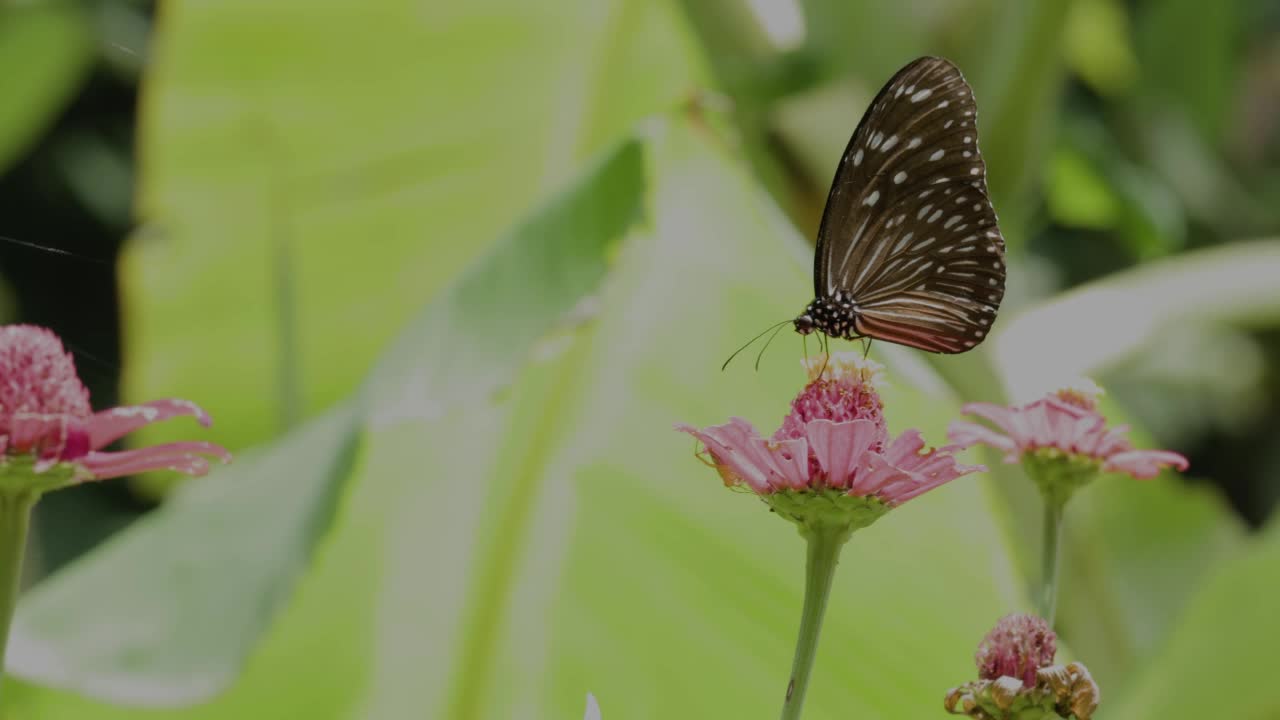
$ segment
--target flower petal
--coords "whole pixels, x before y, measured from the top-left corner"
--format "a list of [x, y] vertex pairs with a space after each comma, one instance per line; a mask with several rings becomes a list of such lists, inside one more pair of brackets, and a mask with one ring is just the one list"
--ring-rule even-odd
[[983, 444], [1008, 453], [1017, 452], [1018, 448], [1013, 439], [1005, 435], [998, 433], [983, 425], [974, 422], [957, 420], [950, 424], [947, 434], [950, 440], [963, 448], [967, 448], [977, 444]]
[[157, 400], [137, 405], [115, 407], [94, 414], [88, 420], [91, 448], [98, 449], [143, 426], [179, 416], [193, 416], [204, 426], [209, 426], [211, 422], [207, 413], [193, 402], [173, 398]]
[[1133, 450], [1115, 454], [1109, 457], [1103, 465], [1103, 470], [1111, 472], [1123, 472], [1139, 479], [1145, 479], [1155, 477], [1164, 467], [1172, 467], [1180, 471], [1185, 471], [1189, 464], [1186, 458], [1178, 453], [1160, 450]]
[[871, 470], [867, 475], [865, 485], [860, 478], [850, 494], [865, 495], [875, 495], [891, 505], [899, 504], [966, 474], [987, 470], [984, 465], [957, 465], [953, 452], [959, 448], [955, 446], [949, 446], [923, 453], [918, 452], [924, 447], [923, 438], [916, 429], [906, 431], [894, 441], [883, 456], [873, 455], [867, 460]]
[[700, 430], [687, 425], [677, 425], [676, 429], [693, 435], [701, 441], [715, 461], [717, 468], [727, 472], [736, 480], [747, 485], [758, 493], [767, 493], [785, 487], [804, 488], [808, 482], [808, 446], [804, 438], [778, 442], [762, 439], [750, 423], [740, 418], [733, 418], [727, 423]]
[[805, 430], [809, 445], [827, 478], [827, 484], [832, 487], [841, 488], [848, 487], [850, 478], [854, 476], [859, 467], [864, 467], [866, 454], [873, 444], [882, 438], [882, 431], [874, 421], [863, 419], [837, 423], [824, 419], [807, 422]]
[[105, 479], [142, 472], [165, 469], [192, 475], [202, 475], [208, 472], [209, 465], [205, 455], [212, 456], [225, 463], [231, 461], [231, 453], [221, 446], [206, 442], [177, 442], [121, 452], [91, 452], [78, 462], [96, 479]]

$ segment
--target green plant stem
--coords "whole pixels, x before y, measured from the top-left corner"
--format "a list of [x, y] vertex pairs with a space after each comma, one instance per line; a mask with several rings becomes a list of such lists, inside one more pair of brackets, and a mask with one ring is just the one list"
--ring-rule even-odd
[[1040, 612], [1041, 617], [1052, 627], [1055, 619], [1063, 513], [1065, 505], [1064, 501], [1047, 496], [1044, 500], [1044, 512], [1042, 544], [1042, 564]]
[[16, 605], [21, 577], [31, 511], [38, 497], [38, 492], [0, 492], [0, 673], [2, 673], [10, 626]]
[[806, 582], [801, 622], [796, 645], [790, 679], [781, 713], [781, 720], [793, 720], [800, 718], [808, 683], [814, 663], [818, 641], [833, 579], [840, 552], [852, 531], [848, 528], [820, 528], [805, 533], [807, 544]]

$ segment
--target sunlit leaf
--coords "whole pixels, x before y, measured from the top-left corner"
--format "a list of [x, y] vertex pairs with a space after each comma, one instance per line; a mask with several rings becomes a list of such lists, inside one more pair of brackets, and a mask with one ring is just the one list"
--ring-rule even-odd
[[1157, 332], [1186, 322], [1228, 322], [1273, 326], [1280, 317], [1280, 241], [1263, 240], [1182, 254], [1176, 258], [1153, 263], [1091, 283], [1009, 319], [1004, 319], [995, 337], [996, 361], [1012, 397], [1027, 400], [1079, 377], [1103, 370], [1143, 345]]
[[[315, 413], [348, 394], [385, 345], [418, 308], [525, 211], [581, 168], [586, 158], [624, 135], [638, 118], [681, 98], [698, 73], [678, 18], [667, 4], [626, 0], [525, 5], [499, 2], [465, 5], [389, 0], [371, 11], [361, 3], [236, 0], [214, 3], [179, 0], [164, 4], [143, 99], [138, 212], [142, 226], [122, 262], [127, 398], [169, 396], [198, 398], [219, 421], [216, 438], [233, 448], [266, 439], [300, 417]], [[169, 437], [167, 429], [140, 434], [141, 442]]]
[[[385, 383], [371, 386], [375, 411], [370, 416], [344, 407], [325, 422], [313, 422], [280, 444], [192, 486], [156, 514], [40, 586], [25, 599], [11, 649], [11, 667], [25, 678], [118, 702], [163, 705], [204, 699], [229, 684], [276, 614], [328, 526], [334, 501], [347, 482], [359, 422], [376, 428], [446, 413], [456, 416], [462, 387], [475, 406], [492, 415], [491, 392], [526, 360], [534, 341], [560, 320], [604, 276], [606, 251], [640, 216], [643, 183], [640, 145], [629, 141], [602, 159], [593, 171], [517, 229], [411, 325], [379, 371], [378, 379], [407, 389], [407, 395], [381, 396]], [[360, 489], [380, 479], [419, 478], [424, 469], [440, 468], [450, 449], [412, 438], [394, 468], [387, 468], [382, 442], [386, 433], [371, 433], [366, 471], [349, 482]], [[430, 374], [405, 376], [406, 355], [428, 364]], [[448, 356], [432, 353], [445, 340], [452, 342]], [[445, 504], [440, 508], [460, 520], [459, 506]]]
[[[793, 336], [776, 343], [757, 375], [745, 363], [719, 373], [724, 356], [767, 316], [805, 290], [805, 274], [789, 253], [801, 243], [756, 186], [695, 127], [674, 122], [655, 144], [650, 229], [631, 235], [600, 298], [595, 322], [565, 338], [565, 348], [528, 370], [507, 396], [501, 414], [476, 404], [438, 421], [414, 419], [380, 433], [371, 454], [391, 474], [429, 448], [431, 476], [403, 472], [396, 512], [387, 518], [389, 576], [395, 579], [379, 602], [375, 682], [359, 716], [396, 719], [411, 711], [442, 717], [572, 716], [582, 712], [582, 687], [611, 698], [609, 717], [737, 717], [780, 704], [798, 615], [803, 546], [795, 533], [748, 496], [731, 493], [691, 456], [691, 443], [670, 428], [678, 420], [712, 422], [740, 412], [767, 427], [777, 422], [800, 381], [800, 342]], [[971, 675], [971, 652], [987, 624], [1020, 600], [978, 479], [969, 478], [906, 506], [853, 540], [845, 557], [811, 698], [815, 713], [858, 712], [883, 717], [916, 717], [935, 708], [946, 685]], [[937, 439], [954, 406], [944, 393], [923, 395], [910, 378], [930, 373], [918, 366], [894, 373], [898, 382], [886, 400], [895, 425], [922, 425]], [[899, 573], [902, 557], [912, 557], [913, 573]], [[966, 588], [936, 603], [943, 588]], [[423, 553], [446, 544], [450, 552]]]

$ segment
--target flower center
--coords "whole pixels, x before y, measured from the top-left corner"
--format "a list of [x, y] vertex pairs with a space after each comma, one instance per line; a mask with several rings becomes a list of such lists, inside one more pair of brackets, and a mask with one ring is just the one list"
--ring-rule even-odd
[[86, 417], [91, 411], [87, 390], [77, 377], [72, 356], [66, 352], [57, 336], [46, 329], [27, 325], [0, 326], [0, 433], [7, 434], [15, 414], [63, 415]]

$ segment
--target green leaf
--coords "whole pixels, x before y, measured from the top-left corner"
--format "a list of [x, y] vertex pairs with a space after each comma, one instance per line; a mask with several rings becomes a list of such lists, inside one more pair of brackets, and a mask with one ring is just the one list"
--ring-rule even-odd
[[[1241, 550], [1244, 532], [1238, 519], [1215, 490], [1172, 477], [1140, 482], [1122, 476], [1102, 478], [1073, 498], [1066, 512], [1059, 621], [1059, 629], [1070, 642], [1076, 657], [1084, 660], [1101, 686], [1117, 694], [1159, 654], [1160, 646], [1198, 587]], [[1109, 412], [1113, 424], [1120, 424], [1115, 412]], [[1138, 439], [1139, 446], [1150, 447], [1151, 443]]]
[[[628, 133], [636, 119], [676, 102], [699, 75], [688, 38], [668, 4], [621, 0], [493, 7], [390, 0], [373, 11], [348, 3], [174, 0], [161, 13], [141, 111], [139, 217], [142, 227], [127, 248], [121, 267], [126, 319], [124, 397], [137, 400], [171, 396], [198, 398], [218, 421], [214, 439], [234, 448], [262, 441], [349, 394], [397, 330], [521, 215], [582, 169], [585, 160]], [[159, 428], [139, 434], [142, 443], [174, 438], [170, 430]], [[250, 31], [279, 25], [289, 27], [284, 33]]]
[[[1142, 67], [1142, 88], [1146, 94], [1158, 97], [1160, 110], [1184, 113], [1194, 123], [1202, 141], [1214, 147], [1221, 146], [1240, 75], [1240, 64], [1246, 46], [1239, 40], [1246, 31], [1243, 6], [1235, 3], [1202, 3], [1195, 0], [1167, 0], [1142, 7], [1136, 18], [1138, 59]], [[1170, 38], [1195, 38], [1195, 42], [1171, 43]]]
[[1280, 698], [1274, 686], [1274, 649], [1280, 645], [1280, 623], [1276, 623], [1274, 599], [1280, 595], [1280, 525], [1273, 524], [1269, 530], [1255, 539], [1247, 553], [1224, 565], [1219, 573], [1201, 588], [1169, 636], [1160, 655], [1144, 668], [1143, 681], [1130, 693], [1113, 704], [1104, 706], [1106, 717], [1137, 720], [1210, 717], [1264, 719], [1280, 714]]
[[1079, 377], [1103, 371], [1146, 344], [1157, 333], [1186, 323], [1219, 322], [1272, 326], [1280, 319], [1280, 285], [1274, 281], [1280, 274], [1280, 240], [1262, 240], [1186, 253], [1093, 282], [1002, 322], [995, 336], [996, 362], [1012, 397], [1027, 400]]
[[[436, 420], [478, 407], [481, 414], [495, 414], [491, 394], [527, 360], [531, 347], [598, 285], [607, 268], [605, 258], [612, 244], [640, 217], [644, 175], [640, 145], [630, 140], [602, 158], [592, 171], [515, 230], [422, 314], [388, 355], [369, 387], [370, 404], [333, 412], [330, 421], [314, 421], [257, 460], [243, 457], [234, 467], [193, 485], [160, 511], [24, 597], [10, 665], [28, 679], [117, 702], [175, 705], [209, 697], [231, 681], [293, 587], [293, 581], [327, 528], [334, 498], [349, 485], [384, 499], [379, 511], [383, 518], [400, 513], [401, 499], [376, 490], [380, 483], [420, 482], [424, 456], [437, 468], [467, 441], [467, 434], [438, 446], [396, 430], [429, 416]], [[348, 478], [355, 438], [369, 435], [364, 472]], [[439, 511], [463, 519], [458, 503], [442, 503]], [[386, 436], [404, 440], [393, 454], [384, 450]], [[276, 698], [285, 707], [308, 698]], [[363, 544], [361, 563], [377, 549]], [[357, 434], [361, 421], [373, 429]], [[232, 707], [251, 690], [227, 702]], [[86, 612], [85, 597], [97, 599]]]
[[78, 89], [93, 59], [94, 47], [85, 8], [77, 3], [47, 2], [7, 3], [0, 7], [0, 87], [4, 87], [5, 99], [0, 106], [0, 169], [6, 168], [26, 150], [30, 143], [45, 131]]
[[227, 685], [285, 602], [330, 522], [345, 479], [350, 472], [359, 437], [351, 410], [342, 406], [267, 449], [248, 453], [208, 478], [186, 485], [168, 503], [24, 595], [14, 622], [6, 670], [28, 680], [131, 704], [173, 704], [208, 696]]
[[[596, 321], [565, 336], [503, 396], [501, 411], [475, 403], [442, 420], [419, 419], [386, 429], [370, 452], [391, 474], [425, 452], [433, 458], [429, 476], [402, 472], [395, 513], [387, 517], [389, 579], [380, 601], [372, 685], [360, 718], [398, 718], [413, 713], [442, 717], [577, 716], [586, 688], [608, 700], [609, 717], [746, 717], [780, 704], [799, 612], [804, 547], [791, 526], [773, 517], [752, 496], [727, 492], [716, 475], [691, 458], [692, 443], [670, 427], [675, 421], [716, 422], [738, 413], [771, 428], [804, 380], [797, 338], [780, 339], [756, 374], [744, 362], [719, 373], [724, 356], [768, 317], [807, 292], [805, 275], [792, 256], [804, 246], [777, 209], [699, 126], [676, 121], [654, 134], [650, 228], [630, 235], [601, 294]], [[946, 687], [970, 677], [972, 649], [995, 617], [1022, 602], [979, 478], [967, 478], [904, 506], [853, 539], [838, 577], [810, 700], [814, 713], [916, 718], [935, 709]], [[923, 425], [936, 442], [955, 405], [925, 365], [898, 364], [886, 402], [894, 426]], [[912, 573], [901, 573], [903, 558], [911, 558]]]
[[1031, 3], [1014, 2], [997, 4], [981, 33], [975, 33], [965, 54], [973, 56], [975, 68], [970, 73], [979, 108], [978, 123], [990, 192], [1000, 216], [1005, 238], [1011, 247], [1019, 247], [1025, 239], [1043, 162], [1052, 143], [1065, 75], [1063, 56], [1064, 27], [1072, 4], [1071, 0], [1049, 0]]

